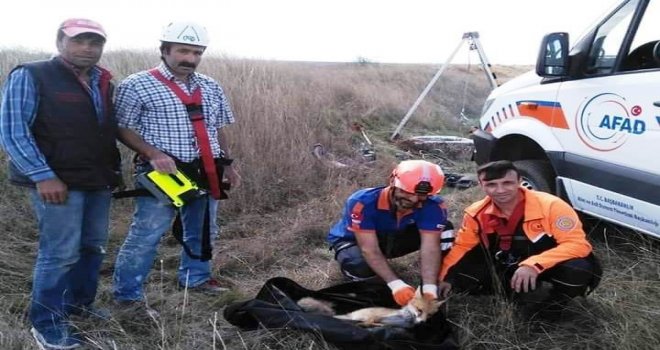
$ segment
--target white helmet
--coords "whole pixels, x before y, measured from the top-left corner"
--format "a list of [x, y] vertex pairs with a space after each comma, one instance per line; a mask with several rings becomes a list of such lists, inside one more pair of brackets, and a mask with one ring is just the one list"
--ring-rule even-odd
[[205, 27], [193, 22], [171, 22], [164, 30], [159, 41], [164, 42], [177, 43], [208, 47], [209, 40], [208, 33]]

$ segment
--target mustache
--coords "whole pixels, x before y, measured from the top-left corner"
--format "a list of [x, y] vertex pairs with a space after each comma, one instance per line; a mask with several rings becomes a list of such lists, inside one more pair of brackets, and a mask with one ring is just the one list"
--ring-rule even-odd
[[396, 206], [401, 207], [410, 207], [415, 205], [416, 203], [408, 199], [400, 197], [394, 197], [394, 201]]
[[186, 62], [182, 62], [177, 65], [181, 67], [196, 68], [196, 65], [194, 63]]

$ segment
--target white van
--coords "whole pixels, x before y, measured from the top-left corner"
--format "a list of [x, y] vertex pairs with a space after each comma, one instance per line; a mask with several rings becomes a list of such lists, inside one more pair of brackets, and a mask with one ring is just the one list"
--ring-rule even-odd
[[529, 72], [506, 83], [492, 92], [485, 104], [478, 131], [474, 133], [477, 163], [503, 159], [512, 160], [521, 170], [525, 186], [554, 193], [569, 201], [577, 210], [660, 238], [660, 0], [628, 0], [623, 2], [601, 20], [569, 49], [568, 33], [552, 33], [545, 36], [540, 49], [535, 72]]

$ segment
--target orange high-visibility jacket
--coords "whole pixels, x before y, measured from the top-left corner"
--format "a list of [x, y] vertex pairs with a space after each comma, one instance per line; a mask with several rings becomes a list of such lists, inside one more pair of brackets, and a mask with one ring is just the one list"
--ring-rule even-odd
[[[575, 258], [583, 258], [591, 254], [592, 248], [587, 240], [580, 221], [576, 213], [566, 202], [555, 196], [542, 192], [533, 191], [521, 188], [525, 196], [524, 221], [522, 227], [525, 234], [532, 244], [539, 241], [545, 234], [556, 240], [557, 246], [536, 255], [531, 256], [519, 263], [534, 268], [540, 273], [564, 261]], [[487, 238], [483, 230], [485, 224], [482, 215], [482, 211], [492, 204], [490, 197], [486, 197], [465, 209], [462, 225], [456, 236], [454, 245], [450, 251], [443, 259], [440, 274], [440, 280], [444, 280], [449, 269], [460, 261], [465, 254], [479, 244], [484, 242]]]

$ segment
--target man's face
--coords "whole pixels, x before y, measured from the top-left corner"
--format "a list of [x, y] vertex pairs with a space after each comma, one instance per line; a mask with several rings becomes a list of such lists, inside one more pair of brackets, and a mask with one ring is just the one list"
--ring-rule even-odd
[[424, 201], [427, 197], [427, 195], [421, 195], [404, 191], [401, 189], [395, 187], [393, 193], [393, 201], [398, 211], [399, 210], [406, 210], [411, 209], [417, 206], [420, 202]]
[[167, 64], [176, 76], [186, 76], [193, 73], [201, 61], [205, 48], [200, 46], [173, 43], [170, 47], [169, 52], [165, 49], [162, 53], [163, 58]]
[[480, 185], [482, 189], [493, 201], [498, 206], [514, 203], [517, 199], [519, 188], [520, 179], [517, 173], [513, 170], [509, 170], [503, 178], [488, 180], [484, 180], [485, 175], [483, 173], [479, 178]]
[[106, 39], [97, 34], [91, 33], [84, 33], [73, 37], [63, 36], [57, 44], [58, 50], [63, 58], [76, 67], [82, 69], [90, 68], [96, 64], [97, 64], [101, 57]]

